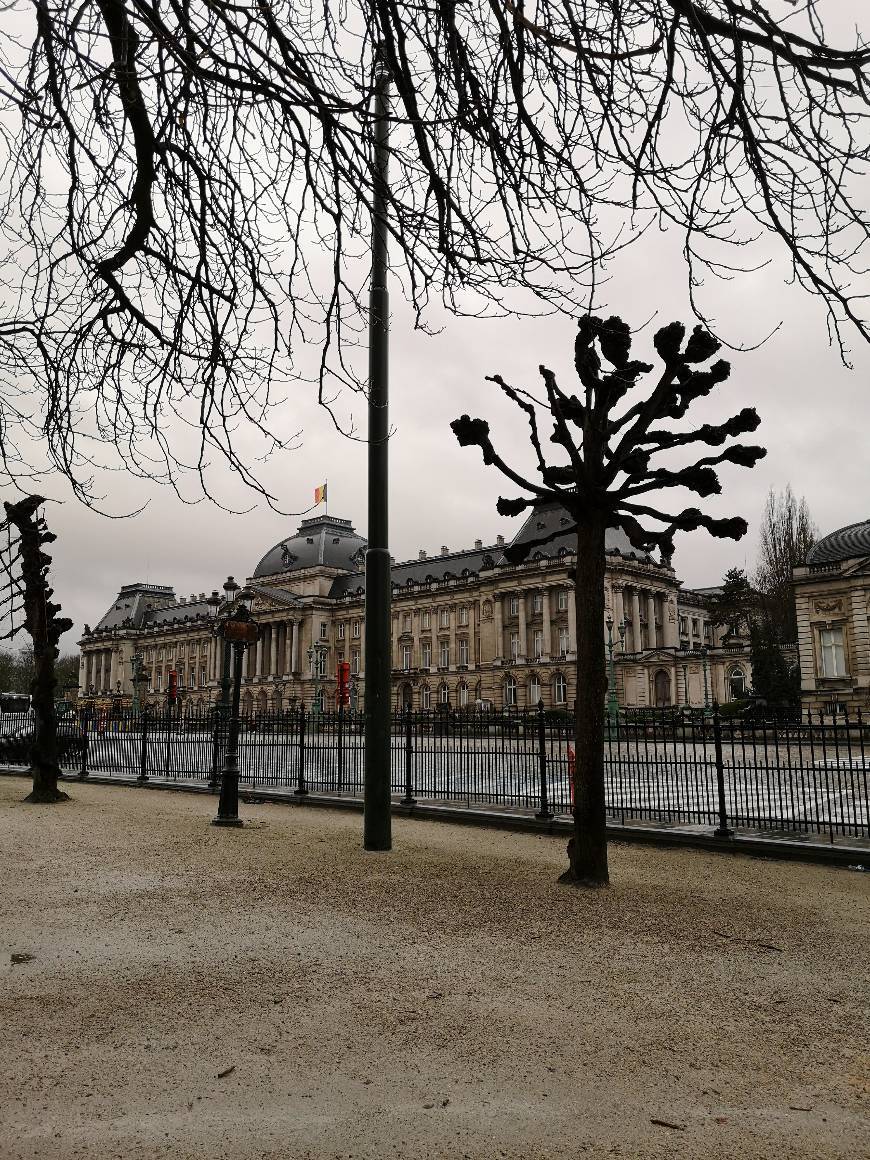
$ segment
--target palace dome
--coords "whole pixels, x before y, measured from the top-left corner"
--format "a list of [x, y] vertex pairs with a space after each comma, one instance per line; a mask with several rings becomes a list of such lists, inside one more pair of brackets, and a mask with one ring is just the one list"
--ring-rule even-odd
[[319, 516], [302, 521], [296, 533], [278, 543], [265, 554], [254, 571], [254, 578], [261, 578], [314, 567], [322, 567], [354, 572], [362, 570], [368, 541], [357, 534], [350, 521], [328, 516]]
[[821, 539], [807, 554], [807, 565], [812, 566], [834, 563], [849, 559], [870, 555], [870, 520], [864, 520], [837, 530]]

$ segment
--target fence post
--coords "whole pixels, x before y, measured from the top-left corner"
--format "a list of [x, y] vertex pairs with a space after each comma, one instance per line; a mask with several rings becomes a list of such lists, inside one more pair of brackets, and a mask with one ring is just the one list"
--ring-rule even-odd
[[337, 710], [337, 792], [341, 794], [343, 786], [344, 756], [343, 746], [344, 730], [344, 708], [340, 692]]
[[413, 806], [417, 800], [413, 797], [413, 753], [412, 720], [410, 710], [406, 710], [405, 717], [405, 795], [401, 800], [401, 804], [408, 806]]
[[535, 816], [540, 820], [549, 820], [554, 816], [549, 807], [548, 798], [545, 714], [543, 700], [538, 702], [538, 720], [537, 724], [538, 740], [538, 756], [540, 791], [540, 808]]
[[88, 719], [85, 715], [83, 726], [83, 747], [81, 764], [79, 777], [82, 781], [88, 777], [88, 748], [89, 744], [88, 725]]
[[221, 758], [225, 756], [224, 729], [226, 707], [219, 701], [214, 704], [214, 717], [213, 722], [214, 726], [212, 744], [212, 763], [208, 785], [209, 790], [212, 794], [217, 792], [220, 786], [221, 780], [220, 770], [222, 766]]
[[147, 767], [147, 741], [149, 717], [147, 705], [143, 710], [141, 715], [142, 731], [140, 762], [140, 771], [137, 780], [138, 784], [143, 784], [147, 782], [148, 778]]
[[299, 740], [299, 768], [297, 789], [293, 792], [295, 796], [302, 796], [307, 795], [308, 791], [305, 781], [305, 713], [304, 704], [300, 704], [299, 729], [300, 727]]
[[722, 751], [721, 722], [720, 722], [718, 702], [713, 701], [713, 723], [718, 805], [719, 824], [714, 833], [717, 838], [731, 838], [735, 831], [727, 826], [727, 816], [724, 777], [724, 767]]

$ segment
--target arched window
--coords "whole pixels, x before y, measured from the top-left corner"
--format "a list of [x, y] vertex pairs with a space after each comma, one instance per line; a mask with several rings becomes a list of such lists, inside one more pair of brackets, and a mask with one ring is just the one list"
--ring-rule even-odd
[[536, 708], [541, 699], [541, 684], [539, 676], [532, 676], [529, 682], [528, 694], [529, 700], [529, 705]]
[[441, 705], [445, 705], [449, 704], [449, 688], [446, 683], [442, 683], [439, 689], [439, 701]]
[[504, 697], [504, 703], [505, 707], [515, 707], [517, 704], [517, 682], [513, 676], [508, 676], [505, 680], [503, 689]]
[[567, 700], [567, 686], [565, 676], [561, 673], [556, 673], [553, 679], [553, 702], [558, 705], [565, 704]]
[[746, 679], [744, 670], [739, 666], [735, 666], [731, 671], [729, 675], [729, 684], [730, 694], [732, 699], [739, 699], [745, 696], [746, 692]]
[[431, 688], [427, 685], [423, 685], [421, 688], [421, 708], [428, 711], [431, 707]]
[[469, 694], [468, 686], [465, 682], [461, 682], [458, 687], [458, 703], [459, 707], [464, 708], [468, 706]]

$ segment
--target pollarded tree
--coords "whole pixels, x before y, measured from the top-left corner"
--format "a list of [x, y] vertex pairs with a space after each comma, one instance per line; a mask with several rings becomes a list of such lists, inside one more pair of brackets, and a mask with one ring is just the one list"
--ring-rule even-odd
[[[653, 343], [662, 364], [655, 385], [645, 392], [638, 382], [654, 365], [631, 359], [631, 329], [619, 318], [582, 317], [575, 344], [575, 366], [582, 390], [568, 395], [548, 368], [541, 366], [545, 400], [510, 385], [498, 374], [490, 379], [528, 416], [539, 484], [508, 465], [494, 449], [487, 421], [465, 415], [450, 424], [461, 446], [480, 446], [485, 464], [492, 464], [527, 496], [497, 500], [502, 515], [515, 515], [538, 502], [559, 502], [573, 520], [576, 543], [575, 585], [577, 694], [575, 705], [576, 757], [574, 792], [574, 833], [568, 845], [569, 867], [560, 880], [587, 886], [608, 883], [604, 778], [604, 705], [606, 682], [604, 639], [605, 531], [620, 527], [638, 550], [673, 554], [675, 532], [704, 528], [714, 536], [738, 539], [748, 530], [744, 518], [716, 519], [691, 506], [671, 514], [652, 502], [653, 494], [676, 486], [706, 497], [721, 492], [716, 465], [728, 463], [751, 467], [766, 453], [762, 447], [735, 444], [677, 467], [672, 453], [702, 445], [719, 448], [731, 438], [756, 429], [760, 420], [755, 410], [747, 407], [718, 426], [706, 424], [682, 431], [673, 428], [694, 402], [730, 376], [730, 365], [721, 359], [704, 368], [721, 344], [699, 325], [685, 342], [685, 327], [677, 321], [657, 331]], [[554, 422], [550, 442], [562, 450], [568, 462], [548, 462], [542, 443], [540, 419], [546, 416]], [[519, 560], [567, 529], [562, 528], [505, 551], [509, 559]], [[658, 454], [666, 453], [666, 465], [659, 465]]]
[[870, 339], [870, 318], [860, 276], [870, 245], [864, 179], [870, 155], [870, 52], [858, 28], [841, 48], [825, 34], [817, 0], [794, 6], [787, 0], [440, 0], [313, 3], [308, 0], [79, 0], [10, 0], [0, 23], [0, 250], [6, 290], [0, 294], [0, 472], [31, 479], [33, 462], [65, 474], [84, 499], [94, 499], [94, 469], [106, 461], [143, 476], [209, 489], [210, 466], [230, 466], [256, 489], [255, 454], [239, 433], [242, 421], [272, 449], [288, 446], [297, 423], [273, 410], [308, 372], [328, 403], [336, 383], [360, 384], [350, 350], [366, 323], [365, 273], [375, 189], [373, 94], [388, 69], [393, 95], [387, 200], [393, 270], [419, 313], [433, 296], [451, 308], [499, 310], [503, 290], [519, 286], [573, 315], [594, 307], [589, 288], [605, 260], [652, 225], [673, 228], [680, 240], [694, 297], [707, 267], [719, 274], [785, 254], [797, 280], [826, 304], [832, 330], [845, 324]]
[[24, 628], [32, 642], [32, 678], [30, 683], [31, 703], [34, 713], [34, 727], [30, 750], [30, 758], [33, 787], [26, 801], [50, 803], [66, 800], [68, 795], [58, 789], [59, 768], [55, 695], [57, 685], [56, 662], [59, 654], [58, 643], [61, 636], [72, 627], [72, 620], [58, 615], [62, 607], [51, 601], [53, 591], [47, 575], [52, 558], [43, 549], [56, 539], [38, 513], [45, 500], [39, 496], [28, 496], [15, 503], [4, 502], [6, 518], [4, 530], [9, 532], [3, 554], [1, 610], [9, 619], [10, 629], [2, 635], [9, 640]]

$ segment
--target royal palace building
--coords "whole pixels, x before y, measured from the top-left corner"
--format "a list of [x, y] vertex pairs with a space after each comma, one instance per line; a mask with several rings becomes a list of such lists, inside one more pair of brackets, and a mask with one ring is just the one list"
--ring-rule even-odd
[[[507, 562], [503, 537], [455, 552], [446, 548], [392, 566], [392, 675], [396, 708], [475, 707], [571, 706], [575, 695], [575, 612], [571, 579], [575, 544], [565, 512], [553, 504], [535, 508], [513, 542], [536, 539], [553, 530], [557, 537], [520, 564]], [[272, 712], [298, 705], [331, 707], [335, 696], [337, 663], [350, 662], [352, 705], [362, 708], [365, 634], [364, 606], [366, 542], [346, 519], [322, 516], [303, 520], [296, 532], [267, 551], [245, 584], [254, 594], [253, 614], [260, 628], [259, 641], [247, 651], [241, 706], [249, 712]], [[750, 686], [748, 643], [709, 623], [710, 590], [686, 591], [669, 564], [635, 551], [622, 532], [607, 533], [606, 602], [619, 704], [626, 707], [692, 705], [729, 700]], [[139, 696], [153, 702], [164, 701], [172, 672], [184, 706], [205, 707], [219, 695], [222, 647], [214, 632], [220, 610], [219, 593], [177, 597], [173, 587], [133, 583], [123, 586], [103, 618], [81, 638], [80, 696], [104, 707], [132, 702], [134, 667], [141, 671]]]

